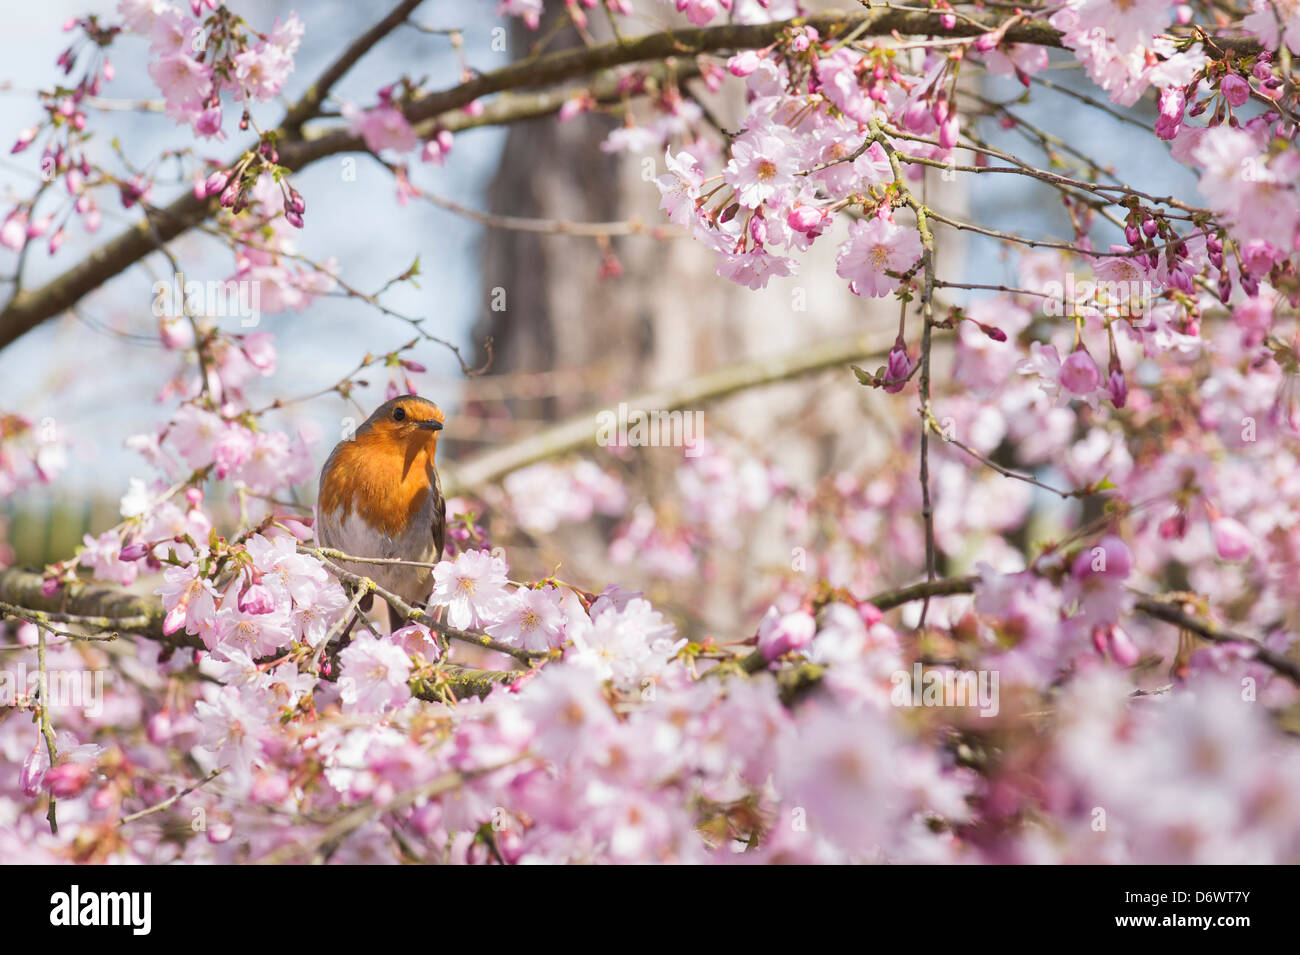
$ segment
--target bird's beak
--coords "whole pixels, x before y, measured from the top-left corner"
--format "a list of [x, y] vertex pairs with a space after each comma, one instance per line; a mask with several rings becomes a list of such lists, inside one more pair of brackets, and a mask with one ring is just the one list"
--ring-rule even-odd
[[442, 422], [435, 419], [431, 419], [417, 422], [417, 426], [422, 429], [432, 431], [437, 431], [442, 430], [444, 426]]

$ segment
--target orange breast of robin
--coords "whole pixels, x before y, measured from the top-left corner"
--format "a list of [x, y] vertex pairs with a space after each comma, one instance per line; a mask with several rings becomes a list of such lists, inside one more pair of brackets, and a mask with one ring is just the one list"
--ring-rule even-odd
[[322, 510], [342, 516], [355, 512], [373, 528], [390, 537], [400, 534], [418, 515], [430, 491], [428, 470], [432, 463], [436, 442], [432, 440], [398, 441], [386, 435], [370, 435], [359, 433], [351, 440], [340, 444], [333, 454], [323, 481], [319, 503]]

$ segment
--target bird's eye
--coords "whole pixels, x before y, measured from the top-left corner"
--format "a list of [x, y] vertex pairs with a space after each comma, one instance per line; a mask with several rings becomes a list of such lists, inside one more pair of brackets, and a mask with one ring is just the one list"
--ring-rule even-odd
[[393, 410], [393, 418], [397, 421], [403, 421], [406, 417], [406, 413], [405, 409], [399, 406]]

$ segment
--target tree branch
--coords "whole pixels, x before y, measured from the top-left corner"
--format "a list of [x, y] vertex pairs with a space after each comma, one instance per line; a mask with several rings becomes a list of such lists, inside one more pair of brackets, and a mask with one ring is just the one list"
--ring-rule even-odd
[[280, 125], [281, 129], [295, 137], [300, 137], [303, 123], [316, 116], [332, 89], [363, 56], [381, 40], [404, 22], [414, 10], [420, 6], [423, 0], [403, 0], [386, 17], [360, 36], [334, 61], [324, 70], [299, 101], [290, 107]]
[[[500, 106], [496, 101], [485, 108], [491, 119], [467, 117], [462, 108], [486, 96], [511, 90], [535, 88], [573, 80], [615, 67], [669, 58], [683, 58], [675, 70], [680, 79], [698, 72], [688, 59], [699, 54], [767, 46], [788, 29], [810, 24], [828, 39], [852, 32], [856, 38], [897, 35], [935, 35], [951, 38], [975, 37], [1001, 26], [997, 16], [962, 17], [949, 29], [942, 24], [942, 14], [876, 8], [864, 13], [831, 12], [767, 24], [736, 24], [659, 33], [531, 57], [414, 101], [405, 111], [408, 120], [429, 130], [437, 124], [453, 130], [489, 122], [502, 123], [555, 111], [571, 93], [551, 91]], [[0, 312], [0, 349], [42, 323], [76, 305], [82, 298], [153, 251], [158, 242], [170, 242], [216, 212], [217, 198], [198, 199], [188, 192], [158, 212], [155, 230], [143, 221], [100, 246], [80, 262], [38, 288], [18, 291]], [[364, 140], [343, 127], [315, 135], [301, 127], [317, 114], [330, 89], [365, 52], [364, 43], [375, 43], [403, 21], [416, 0], [405, 0], [382, 21], [352, 44], [318, 79], [299, 102], [290, 107], [275, 134], [280, 165], [293, 172], [334, 154], [364, 151]], [[1044, 21], [1017, 22], [1005, 31], [1005, 41], [1059, 47], [1062, 35]], [[601, 102], [617, 98], [617, 76], [602, 79]], [[1216, 40], [1224, 48], [1256, 48], [1254, 38]]]
[[[818, 343], [780, 356], [757, 359], [724, 367], [681, 383], [636, 394], [622, 400], [631, 409], [671, 411], [714, 402], [747, 389], [810, 375], [856, 362], [885, 356], [892, 344], [894, 333], [877, 331], [849, 339]], [[594, 446], [598, 439], [597, 416], [603, 409], [594, 409], [511, 444], [477, 456], [455, 466], [441, 468], [445, 494], [450, 497], [499, 480], [511, 472], [539, 462]]]
[[[1182, 599], [1138, 593], [1135, 610], [1144, 615], [1176, 626], [1217, 644], [1240, 644], [1250, 648], [1254, 659], [1300, 686], [1300, 663], [1265, 647], [1259, 639], [1222, 626], [1210, 619], [1189, 613], [1182, 608]], [[925, 581], [870, 596], [864, 600], [883, 612], [909, 603], [934, 597], [972, 594], [980, 578], [973, 575]], [[733, 663], [724, 663], [719, 670], [736, 666], [749, 674], [764, 669], [769, 663], [760, 651], [756, 650]]]

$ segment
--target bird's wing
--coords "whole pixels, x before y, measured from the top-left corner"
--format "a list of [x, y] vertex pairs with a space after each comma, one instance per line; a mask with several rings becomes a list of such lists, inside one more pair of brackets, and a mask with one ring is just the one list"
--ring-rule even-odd
[[446, 527], [445, 503], [438, 474], [434, 469], [432, 476], [432, 492], [434, 496], [431, 531], [435, 547], [435, 562], [441, 560], [444, 548]]

